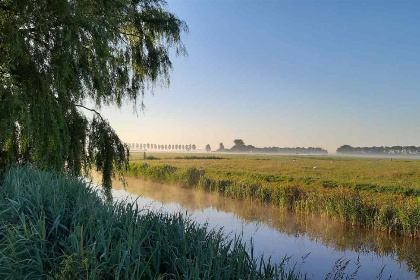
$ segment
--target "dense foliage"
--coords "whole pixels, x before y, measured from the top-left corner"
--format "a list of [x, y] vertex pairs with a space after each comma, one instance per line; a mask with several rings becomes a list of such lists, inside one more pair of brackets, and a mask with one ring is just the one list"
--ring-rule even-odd
[[378, 146], [368, 147], [353, 147], [349, 145], [342, 145], [337, 149], [337, 153], [348, 154], [366, 154], [389, 155], [416, 155], [420, 154], [420, 147], [412, 146], [382, 146], [376, 147]]
[[65, 177], [52, 173], [35, 171], [28, 168], [13, 168], [8, 171], [0, 188], [0, 275], [0, 279], [288, 279], [293, 280], [301, 277], [297, 271], [286, 272], [285, 264], [273, 265], [261, 259], [257, 260], [239, 239], [228, 239], [219, 231], [210, 230], [205, 226], [201, 226], [180, 215], [159, 214], [136, 208], [135, 204], [120, 202], [112, 204], [101, 199], [95, 191], [79, 179]]
[[[169, 56], [170, 49], [174, 49], [177, 54], [186, 54], [180, 36], [187, 28], [186, 24], [168, 11], [163, 0], [114, 0], [110, 1], [88, 0], [41, 0], [37, 1], [23, 0], [1, 0], [0, 8], [0, 171], [13, 164], [31, 162], [42, 168], [70, 171], [77, 175], [89, 170], [94, 164], [103, 174], [103, 185], [109, 188], [113, 174], [127, 167], [129, 154], [127, 146], [122, 143], [107, 121], [94, 109], [88, 108], [87, 103], [99, 107], [112, 104], [119, 106], [125, 101], [142, 106], [141, 98], [149, 86], [169, 84], [169, 72], [172, 66]], [[93, 118], [88, 118], [82, 113], [86, 110], [93, 112]]]
[[269, 153], [290, 154], [328, 154], [328, 151], [319, 147], [275, 147], [277, 146], [259, 148], [252, 145], [246, 145], [242, 139], [234, 139], [234, 145], [230, 149], [226, 149], [222, 143], [219, 144], [219, 148], [216, 152], [224, 152], [247, 153]]

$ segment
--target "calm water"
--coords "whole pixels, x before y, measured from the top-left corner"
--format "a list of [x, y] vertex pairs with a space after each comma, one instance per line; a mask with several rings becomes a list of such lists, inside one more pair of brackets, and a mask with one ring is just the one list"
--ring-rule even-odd
[[300, 269], [313, 279], [324, 279], [326, 274], [330, 272], [336, 260], [342, 257], [351, 260], [351, 265], [346, 269], [349, 273], [354, 272], [355, 262], [359, 256], [361, 267], [358, 274], [358, 279], [375, 279], [385, 265], [383, 279], [387, 279], [391, 275], [393, 279], [416, 279], [416, 273], [420, 278], [420, 245], [418, 240], [394, 236], [378, 231], [367, 230], [363, 228], [350, 225], [317, 215], [298, 214], [269, 206], [261, 205], [247, 201], [236, 200], [198, 190], [187, 189], [176, 186], [145, 181], [133, 178], [127, 178], [128, 187], [124, 191], [117, 181], [113, 193], [114, 197], [131, 200], [136, 200], [141, 207], [146, 207], [156, 211], [163, 211], [168, 213], [187, 212], [191, 214], [191, 218], [201, 224], [208, 223], [211, 228], [223, 227], [224, 231], [232, 236], [236, 234], [242, 234], [245, 241], [253, 240], [256, 254], [272, 255], [272, 260], [279, 262], [287, 255], [293, 262], [297, 262]]

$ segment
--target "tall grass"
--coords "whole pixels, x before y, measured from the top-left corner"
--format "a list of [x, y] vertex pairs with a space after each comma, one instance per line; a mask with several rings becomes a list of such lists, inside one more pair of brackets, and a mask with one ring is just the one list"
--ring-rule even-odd
[[259, 178], [254, 175], [239, 179], [234, 176], [222, 175], [216, 178], [207, 175], [205, 170], [192, 167], [177, 167], [165, 164], [161, 165], [151, 165], [139, 163], [131, 163], [129, 174], [161, 182], [179, 183], [186, 187], [193, 187], [235, 198], [248, 199], [277, 206], [288, 209], [311, 212], [318, 212], [345, 221], [404, 235], [420, 237], [420, 201], [418, 197], [398, 193], [378, 192], [326, 183], [321, 185], [308, 183], [296, 182], [291, 178], [278, 178], [273, 175], [265, 175]]
[[[252, 248], [249, 252], [239, 238], [228, 239], [219, 231], [211, 230], [205, 226], [201, 226], [183, 216], [154, 213], [137, 208], [135, 204], [119, 203], [111, 203], [103, 200], [97, 192], [80, 179], [24, 168], [13, 168], [6, 173], [0, 189], [0, 279], [296, 279], [304, 277], [294, 270], [287, 272], [285, 262], [278, 265], [253, 257]], [[190, 178], [184, 182], [192, 185], [203, 179], [202, 175], [190, 170], [185, 173], [182, 178]], [[160, 167], [155, 169], [159, 173], [156, 178], [176, 172], [169, 167]], [[143, 172], [150, 172], [150, 167], [143, 166]]]

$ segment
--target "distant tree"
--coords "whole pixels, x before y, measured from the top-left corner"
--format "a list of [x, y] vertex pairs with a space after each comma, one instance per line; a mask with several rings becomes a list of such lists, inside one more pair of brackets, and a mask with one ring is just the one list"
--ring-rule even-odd
[[220, 144], [219, 142], [219, 147], [218, 151], [224, 151], [225, 149], [225, 148], [222, 142]]
[[[139, 147], [139, 143], [136, 143], [136, 149], [140, 148]], [[141, 147], [141, 144], [140, 145]]]
[[172, 145], [172, 150], [176, 149], [175, 148], [175, 145]]
[[241, 139], [235, 139], [234, 141], [234, 145], [237, 146], [245, 146], [244, 141]]
[[374, 154], [412, 154], [414, 155], [420, 153], [420, 147], [410, 146], [401, 146], [383, 147], [385, 146], [378, 147], [374, 146], [372, 147], [353, 147], [349, 145], [343, 145], [337, 149], [337, 153], [345, 153], [349, 154], [353, 153], [360, 154], [367, 154], [365, 153]]
[[193, 152], [196, 148], [196, 145], [194, 143], [192, 146], [192, 147]]
[[167, 150], [167, 145], [164, 146], [165, 150]]
[[182, 150], [185, 150], [185, 145], [182, 145]]
[[212, 151], [211, 150], [211, 148], [209, 144], [208, 143], [205, 147], [205, 150], [208, 152]]
[[251, 145], [246, 146], [243, 140], [241, 139], [235, 139], [234, 142], [234, 146], [229, 150], [236, 152], [248, 152], [252, 151], [255, 147]]

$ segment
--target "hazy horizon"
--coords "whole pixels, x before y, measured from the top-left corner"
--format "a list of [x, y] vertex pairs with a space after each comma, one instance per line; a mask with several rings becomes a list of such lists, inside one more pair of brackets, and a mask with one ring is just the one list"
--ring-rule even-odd
[[169, 88], [156, 88], [153, 95], [148, 91], [144, 100], [147, 109], [136, 116], [131, 105], [123, 106], [120, 112], [113, 107], [105, 108], [101, 111], [125, 142], [168, 144], [196, 144], [200, 150], [208, 143], [215, 150], [222, 141], [226, 147], [232, 147], [234, 139], [239, 138], [254, 146], [305, 147], [312, 146], [325, 148], [332, 154], [340, 145], [369, 146], [420, 145], [420, 130], [416, 129], [420, 123], [420, 84], [418, 80], [420, 72], [420, 37], [418, 12], [420, 3], [406, 2], [258, 1], [168, 1], [169, 9], [189, 24], [190, 34], [183, 37], [189, 53], [187, 58], [173, 58], [174, 67]]

